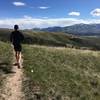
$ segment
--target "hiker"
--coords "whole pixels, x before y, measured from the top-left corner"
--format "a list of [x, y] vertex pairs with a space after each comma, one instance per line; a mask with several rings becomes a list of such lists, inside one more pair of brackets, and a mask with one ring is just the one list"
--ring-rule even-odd
[[20, 59], [22, 47], [21, 44], [24, 39], [24, 35], [19, 31], [18, 32], [19, 26], [18, 25], [14, 25], [14, 31], [11, 33], [10, 37], [10, 41], [12, 44], [14, 48], [15, 54], [15, 56], [17, 63], [13, 64], [16, 65], [17, 65], [19, 69], [20, 67]]

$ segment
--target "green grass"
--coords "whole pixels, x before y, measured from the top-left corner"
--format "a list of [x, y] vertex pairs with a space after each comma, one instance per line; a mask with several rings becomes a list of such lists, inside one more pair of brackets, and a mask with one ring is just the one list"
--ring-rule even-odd
[[1, 76], [8, 74], [10, 72], [11, 68], [12, 54], [12, 52], [10, 44], [4, 43], [5, 42], [0, 42], [0, 85], [2, 85], [2, 83], [3, 77]]
[[0, 41], [0, 99], [2, 99], [3, 100], [2, 95], [3, 91], [5, 87], [4, 88], [5, 81], [8, 76], [11, 72], [12, 67], [11, 63], [12, 65], [12, 55], [13, 57], [12, 49], [10, 45], [11, 44], [5, 43]]
[[[51, 100], [48, 98], [52, 98], [52, 100], [99, 100], [100, 98], [100, 52], [96, 52], [87, 50], [82, 50], [66, 48], [60, 48], [43, 46], [29, 45], [24, 45], [23, 53], [24, 59], [24, 67], [25, 77], [26, 77], [23, 81], [23, 89], [25, 93], [27, 100], [33, 100], [34, 99], [36, 95], [44, 100]], [[25, 35], [25, 39], [24, 43], [29, 44], [36, 44], [52, 46], [64, 46], [68, 44], [78, 47], [90, 47], [97, 48], [99, 51], [99, 37], [97, 41], [97, 39], [93, 37], [93, 38], [86, 38], [81, 37], [81, 38], [73, 36], [63, 33], [55, 33], [41, 32], [23, 31], [24, 35]], [[12, 30], [4, 29], [0, 29], [0, 41], [4, 41], [0, 43], [0, 89], [2, 85], [4, 78], [6, 78], [2, 76], [7, 76], [11, 70], [12, 53], [12, 49], [9, 43], [9, 36]], [[39, 92], [37, 94], [36, 90], [37, 91]]]
[[[39, 90], [42, 98], [45, 98], [42, 100], [50, 100], [47, 98], [57, 98], [53, 100], [62, 100], [64, 99], [62, 98], [67, 98], [63, 100], [98, 100], [100, 99], [100, 52], [78, 50], [66, 48], [56, 48], [39, 46], [25, 45], [24, 48], [23, 52], [24, 54], [24, 64], [25, 72], [26, 76], [31, 80], [24, 82], [24, 86], [26, 84], [27, 89], [25, 89], [27, 97], [30, 97], [30, 100], [33, 98], [34, 92], [34, 86], [39, 87], [40, 90]], [[33, 72], [30, 71], [34, 70], [33, 71]], [[29, 86], [29, 90], [28, 88]]]

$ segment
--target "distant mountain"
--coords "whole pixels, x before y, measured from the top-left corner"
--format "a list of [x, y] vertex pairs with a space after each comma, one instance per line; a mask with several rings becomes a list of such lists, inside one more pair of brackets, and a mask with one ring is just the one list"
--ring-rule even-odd
[[47, 27], [49, 28], [45, 28], [41, 29], [42, 31], [53, 32], [63, 32], [65, 27]]
[[66, 32], [78, 35], [100, 35], [100, 24], [76, 24], [76, 25], [65, 27], [64, 28], [64, 32]]
[[[75, 24], [75, 25], [63, 27], [51, 27], [40, 29], [37, 30], [41, 31], [40, 30], [42, 31], [49, 32], [61, 32], [68, 33], [76, 35], [96, 35], [96, 36], [100, 35], [100, 24]], [[34, 30], [34, 29], [33, 28], [33, 30]], [[36, 29], [35, 30], [36, 32]]]

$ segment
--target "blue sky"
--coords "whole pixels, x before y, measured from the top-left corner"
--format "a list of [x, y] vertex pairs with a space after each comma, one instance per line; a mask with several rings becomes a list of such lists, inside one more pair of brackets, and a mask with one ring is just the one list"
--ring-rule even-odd
[[15, 22], [16, 25], [17, 24], [19, 24], [21, 27], [22, 28], [42, 27], [57, 26], [66, 26], [75, 24], [80, 23], [100, 23], [100, 0], [4, 0], [0, 1], [0, 27], [4, 27], [11, 28]]

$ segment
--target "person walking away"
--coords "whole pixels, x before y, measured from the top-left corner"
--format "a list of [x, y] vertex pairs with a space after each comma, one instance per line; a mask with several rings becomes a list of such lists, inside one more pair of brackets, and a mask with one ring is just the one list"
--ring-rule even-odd
[[17, 63], [14, 64], [18, 66], [19, 69], [20, 67], [20, 57], [22, 49], [22, 48], [21, 44], [24, 39], [24, 35], [18, 30], [19, 28], [19, 26], [18, 25], [14, 25], [14, 30], [11, 34], [10, 37], [10, 41], [12, 44], [14, 48], [16, 61]]

